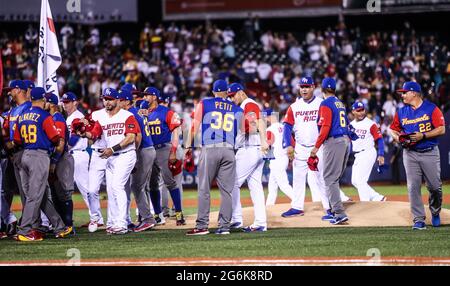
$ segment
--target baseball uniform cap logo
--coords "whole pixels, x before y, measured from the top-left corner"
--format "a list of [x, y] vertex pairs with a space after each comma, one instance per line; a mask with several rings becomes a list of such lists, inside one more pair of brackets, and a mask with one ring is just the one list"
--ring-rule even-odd
[[230, 85], [227, 92], [229, 96], [233, 96], [235, 94], [239, 91], [244, 90], [244, 87], [240, 84], [238, 83], [234, 83]]
[[415, 91], [413, 92], [421, 93], [421, 88], [419, 84], [417, 82], [409, 81], [404, 83], [402, 89], [397, 90], [397, 92], [402, 93], [410, 91]]
[[69, 92], [65, 93], [62, 97], [62, 101], [65, 102], [75, 101], [77, 100], [76, 95], [71, 92]]
[[213, 85], [213, 92], [226, 92], [228, 88], [228, 86], [227, 81], [219, 79], [221, 80], [216, 80]]
[[359, 101], [355, 102], [352, 106], [352, 110], [366, 109], [365, 108], [365, 104], [362, 102]]
[[46, 94], [46, 92], [44, 88], [40, 87], [36, 87], [31, 90], [31, 99], [34, 100], [39, 100], [44, 98]]
[[314, 81], [313, 81], [312, 77], [302, 77], [300, 81], [300, 86], [309, 86], [314, 85]]
[[332, 78], [330, 77], [325, 78], [322, 82], [322, 88], [327, 89], [327, 88], [335, 90], [336, 88], [336, 81]]
[[106, 88], [103, 93], [103, 97], [107, 99], [120, 99], [120, 95], [119, 94], [115, 89], [111, 88]]

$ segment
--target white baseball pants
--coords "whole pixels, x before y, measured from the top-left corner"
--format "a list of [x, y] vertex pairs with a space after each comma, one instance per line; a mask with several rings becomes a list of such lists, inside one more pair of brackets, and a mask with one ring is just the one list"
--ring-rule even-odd
[[289, 182], [288, 177], [286, 172], [287, 166], [288, 168], [289, 160], [287, 156], [286, 157], [278, 158], [271, 160], [269, 165], [270, 171], [268, 186], [268, 196], [266, 202], [266, 206], [274, 205], [276, 201], [277, 196], [278, 188], [286, 195], [292, 200], [293, 196], [293, 190]]
[[254, 220], [253, 227], [259, 227], [257, 226], [267, 227], [266, 211], [265, 206], [265, 200], [262, 182], [262, 175], [264, 162], [260, 147], [248, 147], [244, 148], [240, 148], [236, 154], [236, 180], [232, 195], [232, 205], [233, 207], [232, 222], [243, 222], [242, 212], [242, 208], [240, 200], [240, 188], [245, 181], [247, 182], [254, 209]]
[[354, 187], [357, 188], [360, 200], [361, 201], [380, 201], [385, 197], [378, 193], [372, 188], [369, 186], [368, 181], [374, 164], [375, 164], [377, 156], [377, 152], [375, 148], [370, 149], [355, 153], [355, 158], [354, 163], [352, 167], [352, 173], [351, 180]]
[[88, 180], [88, 195], [89, 205], [90, 221], [96, 222], [100, 224], [104, 224], [103, 217], [101, 213], [100, 199], [100, 195], [99, 193], [101, 185], [105, 178], [107, 159], [100, 158], [101, 153], [93, 150], [91, 160], [89, 165]]

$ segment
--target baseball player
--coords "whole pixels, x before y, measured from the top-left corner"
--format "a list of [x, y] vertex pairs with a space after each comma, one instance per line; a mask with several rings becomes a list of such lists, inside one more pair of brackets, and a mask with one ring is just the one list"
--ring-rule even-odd
[[103, 100], [105, 107], [96, 114], [92, 128], [88, 128], [84, 133], [77, 131], [78, 135], [86, 137], [94, 142], [101, 137], [102, 141], [107, 144], [103, 149], [97, 151], [100, 158], [106, 160], [106, 177], [108, 200], [107, 233], [118, 235], [128, 233], [128, 199], [125, 187], [136, 162], [136, 137], [140, 132], [139, 125], [134, 116], [131, 112], [121, 109], [120, 104], [120, 94], [114, 88], [106, 88], [103, 93]]
[[262, 174], [264, 163], [264, 156], [267, 152], [269, 148], [266, 139], [266, 135], [265, 124], [261, 115], [260, 108], [256, 102], [248, 97], [244, 91], [243, 86], [237, 83], [232, 83], [228, 89], [228, 96], [232, 98], [233, 102], [241, 107], [244, 112], [244, 117], [245, 123], [244, 130], [239, 129], [236, 141], [238, 149], [236, 155], [236, 179], [233, 194], [233, 207], [232, 228], [240, 228], [243, 226], [242, 209], [240, 199], [240, 188], [245, 181], [247, 181], [254, 208], [255, 216], [254, 223], [242, 229], [246, 232], [256, 232], [267, 231], [267, 227], [265, 203], [264, 193], [262, 183]]
[[192, 157], [192, 148], [195, 135], [201, 130], [201, 143], [202, 149], [198, 166], [199, 183], [198, 186], [198, 210], [196, 223], [196, 227], [185, 234], [189, 235], [204, 235], [209, 234], [210, 194], [210, 190], [213, 180], [216, 180], [221, 194], [221, 200], [218, 223], [218, 228], [215, 233], [221, 235], [230, 234], [230, 226], [232, 214], [232, 193], [234, 189], [236, 173], [236, 167], [234, 149], [239, 124], [243, 111], [238, 106], [227, 100], [227, 92], [228, 84], [223, 80], [216, 80], [213, 85], [214, 98], [203, 99], [197, 106], [195, 112], [193, 122], [193, 127], [190, 131], [185, 146], [186, 150], [185, 154], [186, 161], [190, 161]]
[[[120, 92], [121, 108], [132, 113], [139, 125], [141, 132], [137, 136], [137, 161], [128, 183], [127, 184], [127, 194], [129, 195], [132, 190], [139, 212], [139, 224], [132, 230], [135, 232], [140, 232], [148, 230], [152, 228], [157, 224], [150, 210], [150, 203], [146, 195], [146, 185], [149, 179], [156, 155], [155, 150], [153, 146], [153, 142], [151, 138], [150, 129], [147, 123], [147, 119], [138, 114], [138, 109], [133, 106], [133, 96], [129, 90], [124, 85]], [[130, 218], [127, 224], [130, 224], [131, 220]]]
[[[311, 77], [307, 76], [301, 78], [299, 84], [299, 97], [288, 109], [284, 120], [283, 141], [283, 147], [287, 149], [289, 159], [293, 161], [293, 197], [290, 209], [282, 214], [283, 217], [287, 217], [300, 216], [304, 215], [304, 207], [306, 183], [308, 183], [311, 193], [313, 202], [321, 202], [326, 214], [321, 218], [324, 220], [331, 220], [332, 218], [329, 201], [327, 196], [323, 179], [324, 164], [323, 155], [323, 151], [321, 148], [317, 153], [319, 160], [318, 171], [314, 171], [309, 168], [307, 162], [309, 155], [312, 150], [319, 135], [317, 124], [319, 109], [323, 99], [314, 96], [315, 84]], [[341, 191], [341, 199], [345, 201], [350, 199]], [[295, 149], [292, 143], [292, 131], [295, 135]]]
[[171, 110], [167, 107], [158, 103], [164, 100], [159, 90], [153, 87], [149, 87], [144, 90], [145, 99], [149, 102], [150, 106], [148, 118], [148, 122], [152, 139], [156, 150], [156, 158], [152, 170], [150, 182], [150, 195], [155, 213], [155, 218], [159, 225], [164, 223], [164, 218], [161, 207], [161, 196], [159, 188], [159, 181], [161, 175], [165, 185], [168, 189], [175, 207], [176, 213], [176, 223], [178, 226], [186, 224], [182, 211], [181, 196], [181, 191], [169, 167], [169, 163], [176, 162], [176, 152], [179, 141], [179, 130], [181, 125], [181, 121], [177, 113]]
[[441, 111], [435, 104], [423, 99], [420, 84], [411, 81], [404, 83], [403, 88], [397, 91], [402, 95], [405, 106], [399, 109], [396, 113], [390, 128], [393, 139], [404, 147], [403, 158], [407, 178], [408, 192], [414, 224], [412, 229], [419, 230], [426, 229], [424, 205], [422, 201], [421, 190], [422, 178], [425, 178], [426, 183], [429, 194], [429, 206], [432, 216], [432, 224], [435, 228], [440, 226], [440, 214], [442, 203], [442, 188], [440, 164], [440, 156], [437, 137], [441, 136], [445, 134], [445, 123], [443, 115]]
[[50, 112], [60, 136], [64, 149], [62, 154], [57, 153], [50, 159], [50, 169], [55, 170], [49, 179], [50, 186], [52, 195], [52, 199], [57, 210], [66, 226], [73, 228], [73, 205], [72, 196], [74, 188], [74, 157], [68, 152], [69, 132], [65, 118], [59, 111], [59, 99], [55, 94], [51, 93], [46, 95], [46, 105], [45, 109]]
[[323, 144], [323, 160], [325, 163], [323, 167], [323, 177], [325, 185], [327, 197], [331, 208], [331, 212], [335, 217], [329, 221], [332, 224], [342, 224], [349, 220], [345, 212], [340, 194], [339, 181], [343, 176], [346, 166], [349, 154], [349, 149], [350, 139], [348, 136], [348, 120], [345, 105], [335, 96], [336, 82], [333, 78], [327, 77], [322, 82], [322, 92], [324, 96], [324, 101], [320, 104], [318, 116], [317, 120], [320, 131], [315, 145], [310, 154], [310, 158], [316, 158], [320, 148]]
[[[352, 106], [352, 112], [355, 119], [352, 121], [350, 126], [359, 138], [351, 142], [355, 159], [352, 168], [352, 175], [351, 180], [353, 185], [358, 191], [360, 201], [385, 201], [386, 197], [378, 193], [372, 188], [367, 183], [374, 164], [377, 160], [379, 166], [384, 166], [384, 141], [380, 129], [377, 124], [366, 116], [366, 109], [364, 103], [357, 101]], [[375, 149], [375, 141], [377, 144], [378, 150]]]
[[[90, 221], [95, 221], [96, 217], [92, 212], [90, 208], [91, 205], [95, 205], [95, 202], [90, 203], [90, 200], [95, 200], [94, 196], [89, 196], [88, 188], [89, 186], [89, 161], [90, 157], [87, 151], [88, 141], [86, 138], [82, 138], [76, 135], [72, 129], [72, 124], [75, 119], [79, 120], [85, 117], [77, 108], [79, 103], [75, 94], [71, 92], [67, 92], [62, 97], [63, 108], [67, 114], [66, 124], [68, 128], [69, 135], [68, 144], [69, 153], [72, 155], [74, 162], [74, 180], [76, 185], [82, 196], [85, 203], [89, 210]], [[86, 227], [90, 224], [88, 223]]]
[[56, 238], [63, 238], [69, 235], [72, 231], [72, 227], [65, 227], [64, 223], [56, 211], [47, 193], [47, 183], [49, 172], [54, 172], [54, 170], [50, 170], [50, 160], [49, 155], [52, 151], [54, 146], [56, 146], [56, 153], [61, 154], [64, 148], [64, 145], [56, 128], [51, 115], [43, 109], [45, 104], [45, 88], [37, 87], [32, 89], [31, 93], [32, 107], [24, 110], [16, 120], [16, 127], [14, 131], [14, 143], [23, 147], [24, 149], [21, 162], [22, 170], [22, 188], [25, 200], [23, 207], [22, 217], [18, 232], [17, 240], [25, 242], [32, 241], [40, 241], [44, 239], [37, 229], [40, 225], [40, 211], [42, 210], [48, 218], [54, 228]]
[[266, 202], [266, 206], [274, 205], [276, 201], [278, 188], [292, 200], [293, 196], [293, 191], [288, 179], [286, 171], [289, 163], [289, 159], [287, 155], [287, 151], [282, 147], [283, 135], [283, 125], [278, 122], [278, 114], [274, 114], [272, 110], [268, 108], [265, 112], [267, 120], [270, 124], [269, 128], [267, 128], [267, 141], [273, 150], [274, 159], [269, 162], [270, 173], [268, 185], [268, 196]]

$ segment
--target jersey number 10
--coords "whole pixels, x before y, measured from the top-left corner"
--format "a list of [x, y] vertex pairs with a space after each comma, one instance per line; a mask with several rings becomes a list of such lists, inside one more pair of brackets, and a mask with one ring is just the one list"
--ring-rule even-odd
[[25, 143], [30, 144], [36, 143], [37, 139], [37, 127], [34, 125], [22, 125], [20, 131], [21, 136]]

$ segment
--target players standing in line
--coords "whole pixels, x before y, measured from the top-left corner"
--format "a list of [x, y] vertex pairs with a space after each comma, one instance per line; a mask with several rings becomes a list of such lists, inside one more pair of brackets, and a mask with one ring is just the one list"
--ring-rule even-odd
[[[357, 101], [352, 106], [352, 112], [355, 118], [350, 125], [358, 137], [357, 140], [352, 141], [352, 147], [355, 158], [352, 168], [352, 175], [351, 180], [354, 187], [358, 190], [360, 201], [385, 201], [386, 197], [377, 192], [367, 183], [374, 164], [377, 162], [380, 167], [384, 165], [384, 141], [380, 129], [376, 123], [367, 117], [365, 105], [361, 102]], [[378, 151], [375, 148], [375, 142], [377, 142]]]
[[17, 240], [25, 242], [32, 241], [39, 241], [43, 240], [43, 236], [37, 231], [40, 225], [41, 209], [52, 224], [56, 238], [64, 238], [72, 232], [72, 227], [65, 227], [64, 223], [56, 211], [48, 195], [47, 182], [49, 174], [50, 164], [49, 154], [53, 151], [53, 146], [57, 146], [55, 152], [60, 154], [63, 152], [64, 146], [53, 120], [50, 114], [43, 109], [45, 104], [45, 92], [44, 88], [36, 87], [31, 92], [32, 107], [24, 110], [16, 120], [16, 124], [14, 132], [14, 144], [19, 145], [24, 149], [21, 159], [22, 174], [21, 175], [23, 192], [25, 200], [20, 224], [18, 232]]
[[348, 136], [348, 120], [345, 105], [335, 96], [336, 88], [336, 81], [329, 77], [322, 80], [322, 91], [325, 98], [320, 105], [318, 117], [318, 125], [320, 132], [314, 147], [310, 153], [310, 157], [316, 158], [320, 148], [323, 144], [323, 159], [324, 163], [323, 170], [323, 177], [332, 215], [334, 216], [329, 222], [333, 224], [341, 224], [349, 220], [345, 212], [340, 193], [339, 182], [344, 173], [349, 155], [349, 149], [350, 139]]
[[51, 114], [56, 127], [60, 136], [61, 143], [64, 147], [62, 153], [55, 152], [50, 161], [49, 185], [51, 189], [52, 198], [55, 208], [58, 212], [66, 226], [73, 228], [73, 205], [72, 196], [74, 189], [74, 157], [68, 152], [69, 131], [64, 116], [59, 111], [58, 98], [55, 94], [51, 93], [46, 95], [46, 102], [45, 110]]
[[149, 87], [144, 90], [145, 98], [150, 103], [150, 108], [148, 118], [148, 122], [152, 138], [156, 151], [156, 159], [152, 169], [150, 184], [151, 191], [150, 192], [151, 201], [155, 212], [155, 218], [158, 224], [164, 224], [164, 218], [161, 207], [161, 194], [159, 188], [160, 175], [168, 189], [175, 207], [176, 224], [180, 226], [185, 224], [185, 220], [182, 212], [181, 195], [180, 189], [169, 167], [169, 162], [176, 161], [176, 153], [179, 142], [179, 136], [181, 121], [178, 115], [167, 107], [158, 103], [164, 100], [159, 90], [153, 87]]
[[293, 191], [288, 179], [286, 171], [289, 163], [289, 160], [286, 149], [284, 149], [282, 144], [283, 138], [283, 125], [278, 120], [278, 114], [269, 109], [270, 110], [265, 110], [265, 115], [267, 120], [270, 125], [267, 129], [267, 141], [273, 150], [274, 159], [269, 162], [270, 173], [268, 185], [268, 195], [266, 201], [266, 206], [274, 205], [277, 197], [278, 188], [280, 188], [282, 192], [292, 200], [293, 195]]
[[402, 89], [398, 90], [402, 95], [405, 106], [398, 110], [390, 127], [391, 133], [395, 141], [400, 143], [404, 147], [403, 158], [407, 178], [408, 192], [414, 224], [412, 229], [421, 230], [426, 229], [425, 220], [426, 216], [421, 194], [422, 178], [425, 178], [426, 183], [429, 194], [429, 206], [432, 216], [431, 222], [434, 227], [440, 227], [440, 214], [442, 203], [442, 189], [440, 161], [440, 156], [437, 137], [441, 136], [445, 134], [445, 124], [444, 117], [441, 110], [434, 104], [427, 100], [423, 99], [421, 88], [419, 84], [415, 82], [405, 82]]
[[136, 135], [140, 133], [139, 125], [132, 113], [120, 108], [120, 94], [114, 89], [110, 88], [106, 88], [103, 95], [103, 99], [105, 107], [96, 116], [94, 125], [91, 130], [80, 135], [94, 141], [101, 137], [107, 145], [100, 152], [99, 157], [106, 160], [106, 178], [108, 198], [108, 206], [107, 229], [107, 234], [126, 234], [128, 231], [128, 200], [125, 188], [136, 162]]
[[234, 150], [235, 142], [243, 111], [238, 106], [227, 100], [227, 83], [223, 80], [216, 80], [213, 85], [213, 90], [214, 98], [203, 99], [196, 107], [191, 130], [185, 143], [187, 161], [192, 157], [192, 148], [198, 146], [194, 141], [197, 133], [201, 130], [201, 143], [202, 149], [198, 166], [199, 183], [198, 186], [198, 210], [196, 224], [194, 229], [186, 233], [186, 235], [204, 235], [209, 234], [210, 197], [211, 185], [214, 180], [216, 180], [220, 191], [221, 201], [218, 222], [218, 228], [215, 233], [221, 235], [230, 234], [230, 227], [232, 215], [232, 193], [235, 185], [236, 167]]
[[246, 232], [267, 231], [267, 223], [264, 193], [262, 183], [262, 174], [264, 163], [263, 157], [267, 152], [269, 148], [266, 139], [266, 135], [265, 124], [261, 115], [260, 108], [255, 101], [249, 98], [244, 91], [243, 86], [237, 83], [232, 83], [228, 89], [228, 95], [236, 105], [239, 105], [244, 112], [244, 117], [245, 123], [244, 130], [239, 128], [236, 143], [238, 149], [236, 153], [236, 178], [233, 193], [233, 207], [232, 228], [243, 228], [242, 208], [240, 200], [240, 189], [243, 183], [247, 181], [252, 201], [254, 207], [255, 217], [253, 224], [243, 229]]
[[[283, 142], [283, 147], [287, 149], [289, 159], [293, 161], [293, 197], [290, 209], [282, 214], [283, 217], [287, 217], [300, 216], [304, 215], [304, 207], [306, 183], [308, 183], [311, 193], [313, 202], [321, 201], [326, 214], [322, 219], [329, 220], [333, 218], [325, 188], [325, 184], [323, 179], [324, 171], [323, 148], [318, 150], [317, 155], [319, 159], [318, 171], [309, 170], [307, 162], [310, 153], [313, 149], [319, 135], [317, 124], [319, 109], [323, 99], [314, 96], [315, 83], [312, 78], [308, 77], [302, 77], [299, 83], [299, 96], [295, 102], [288, 108], [284, 121]], [[345, 201], [349, 199], [343, 192], [340, 192], [341, 199]], [[292, 131], [295, 135], [295, 149], [292, 145]]]
[[[138, 210], [139, 210], [139, 224], [132, 230], [135, 232], [140, 232], [148, 230], [152, 228], [157, 224], [150, 210], [150, 203], [147, 197], [145, 188], [150, 176], [156, 155], [155, 149], [154, 149], [149, 127], [147, 123], [147, 119], [138, 114], [138, 109], [133, 106], [133, 97], [130, 91], [123, 87], [120, 92], [121, 108], [132, 113], [139, 125], [141, 133], [136, 136], [137, 159], [136, 164], [126, 187], [129, 200], [128, 206], [130, 206], [130, 193], [133, 192]], [[129, 218], [128, 224], [132, 223], [130, 218]]]
[[62, 97], [63, 108], [67, 114], [66, 122], [69, 133], [68, 145], [69, 153], [73, 156], [74, 162], [74, 181], [78, 188], [89, 211], [90, 220], [94, 221], [95, 217], [90, 208], [91, 205], [90, 200], [92, 199], [89, 195], [88, 189], [89, 185], [89, 174], [88, 170], [90, 157], [86, 149], [88, 146], [88, 142], [87, 138], [81, 138], [75, 134], [72, 129], [72, 122], [76, 119], [78, 120], [84, 118], [84, 115], [77, 109], [78, 103], [76, 95], [71, 92], [67, 92]]

